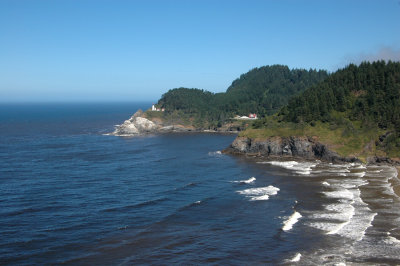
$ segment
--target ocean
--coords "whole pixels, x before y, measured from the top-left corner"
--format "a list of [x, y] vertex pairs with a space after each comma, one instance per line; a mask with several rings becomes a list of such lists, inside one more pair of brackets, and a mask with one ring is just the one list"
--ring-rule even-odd
[[230, 156], [221, 153], [236, 137], [231, 134], [197, 133], [181, 133], [135, 137], [119, 137], [106, 135], [140, 108], [147, 109], [151, 103], [68, 103], [62, 104], [0, 104], [0, 265], [45, 265], [49, 264], [88, 265], [193, 264], [224, 265], [291, 265], [400, 264], [400, 200], [393, 191], [393, 186], [400, 183], [395, 169], [387, 166], [367, 166], [360, 164], [331, 164], [318, 161], [270, 160]]

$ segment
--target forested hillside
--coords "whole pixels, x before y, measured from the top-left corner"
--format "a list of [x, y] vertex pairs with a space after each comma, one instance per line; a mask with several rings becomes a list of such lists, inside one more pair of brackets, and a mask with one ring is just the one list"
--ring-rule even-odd
[[379, 61], [372, 63], [366, 62], [359, 65], [351, 65], [334, 73], [322, 83], [318, 84], [307, 90], [301, 95], [290, 99], [288, 107], [282, 112], [286, 112], [286, 120], [294, 122], [299, 122], [303, 121], [308, 122], [320, 120], [323, 121], [330, 121], [334, 119], [333, 112], [341, 112], [351, 120], [359, 120], [366, 124], [374, 123], [381, 128], [395, 128], [400, 129], [400, 63]]
[[235, 80], [224, 95], [223, 100], [221, 103], [223, 109], [238, 112], [255, 112], [264, 115], [274, 113], [288, 103], [289, 98], [299, 94], [309, 87], [326, 79], [328, 75], [326, 71], [322, 70], [313, 70], [295, 69], [291, 70], [286, 66], [278, 65], [266, 66], [260, 68], [256, 68], [240, 76], [240, 78]]
[[224, 122], [228, 119], [236, 115], [247, 115], [250, 113], [256, 113], [260, 116], [276, 113], [282, 106], [288, 103], [289, 98], [302, 92], [307, 88], [320, 82], [327, 78], [327, 72], [322, 70], [317, 71], [313, 70], [295, 69], [291, 70], [286, 66], [278, 65], [266, 66], [253, 69], [247, 73], [242, 75], [232, 83], [225, 93], [212, 93], [204, 90], [183, 88], [173, 89], [164, 94], [159, 101], [157, 106], [166, 109], [166, 115], [174, 113], [178, 113], [182, 116], [189, 117], [198, 124], [214, 126]]
[[332, 74], [322, 82], [311, 87], [301, 94], [290, 99], [288, 105], [282, 108], [278, 114], [259, 121], [253, 125], [253, 130], [243, 133], [259, 137], [277, 135], [304, 135], [315, 136], [334, 147], [344, 155], [353, 155], [367, 157], [373, 155], [400, 157], [400, 62], [391, 62], [379, 61], [374, 63], [365, 62], [357, 66], [352, 64]]

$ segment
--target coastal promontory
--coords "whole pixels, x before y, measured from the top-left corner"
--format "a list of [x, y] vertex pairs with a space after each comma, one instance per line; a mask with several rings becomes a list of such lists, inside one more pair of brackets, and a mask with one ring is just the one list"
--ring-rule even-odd
[[332, 162], [355, 162], [400, 164], [400, 63], [394, 62], [377, 61], [372, 63], [364, 62], [359, 65], [351, 65], [330, 74], [325, 71], [293, 69], [280, 65], [268, 66], [254, 69], [236, 79], [225, 93], [213, 93], [199, 89], [179, 88], [170, 90], [161, 97], [159, 101], [146, 111], [139, 111], [114, 130], [113, 135], [126, 136], [154, 133], [183, 132], [224, 132], [239, 133], [238, 137], [224, 152], [234, 154], [268, 157], [272, 156], [317, 159]]

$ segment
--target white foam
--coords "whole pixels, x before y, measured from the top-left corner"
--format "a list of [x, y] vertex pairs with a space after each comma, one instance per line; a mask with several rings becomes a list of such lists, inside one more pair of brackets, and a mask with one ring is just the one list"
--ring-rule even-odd
[[325, 209], [332, 212], [336, 212], [342, 215], [342, 214], [346, 213], [350, 213], [354, 211], [354, 208], [351, 204], [355, 202], [353, 201], [346, 203], [341, 203], [329, 204], [325, 206]]
[[357, 241], [363, 239], [367, 228], [371, 226], [376, 214], [371, 211], [366, 203], [362, 201], [360, 194], [361, 192], [359, 187], [368, 184], [368, 182], [359, 176], [358, 178], [354, 178], [340, 179], [342, 178], [328, 179], [326, 182], [331, 186], [326, 186], [331, 191], [323, 191], [322, 193], [327, 197], [336, 200], [337, 202], [325, 205], [325, 210], [313, 214], [309, 217], [316, 220], [316, 222], [307, 223], [311, 226], [324, 231], [329, 235], [337, 234]]
[[379, 173], [383, 171], [381, 170], [371, 170], [367, 172], [374, 173]]
[[309, 222], [311, 223], [307, 223], [307, 225], [320, 230], [327, 232], [329, 232], [335, 229], [337, 225], [337, 223], [329, 222]]
[[311, 171], [309, 170], [306, 170], [302, 171], [295, 171], [295, 173], [302, 175], [310, 175], [311, 173]]
[[[371, 215], [370, 213], [368, 217], [368, 215], [364, 215], [364, 219], [369, 220], [369, 222], [364, 224], [364, 229], [363, 229], [361, 234], [360, 235], [357, 240], [358, 241], [362, 240], [365, 235], [366, 230], [371, 226], [372, 226], [372, 223], [374, 219], [377, 214], [378, 213], [372, 213]], [[368, 207], [366, 208], [370, 211], [371, 211]]]
[[302, 253], [298, 253], [289, 261], [292, 262], [296, 262], [300, 261], [302, 255], [300, 254]]
[[220, 151], [217, 151], [213, 152], [209, 152], [208, 154], [209, 156], [213, 156], [222, 155], [222, 152]]
[[284, 226], [282, 228], [283, 231], [288, 231], [292, 229], [293, 225], [297, 223], [298, 221], [302, 216], [301, 214], [296, 211], [284, 222]]
[[[341, 203], [337, 204], [331, 204], [327, 205], [325, 209], [329, 212], [316, 213], [311, 215], [312, 218], [323, 219], [339, 221], [344, 222], [348, 222], [353, 216], [355, 212], [355, 211], [354, 207], [350, 204]], [[325, 230], [327, 231], [333, 231], [335, 226], [330, 226], [330, 229]]]
[[326, 173], [324, 172], [335, 173], [348, 173], [351, 171], [347, 169], [349, 168], [345, 168], [343, 169], [339, 169], [325, 170], [322, 172]]
[[248, 180], [234, 181], [237, 182], [248, 184], [252, 183], [257, 179], [254, 177], [249, 178]]
[[360, 169], [366, 169], [366, 166], [364, 165], [358, 165], [353, 168]]
[[353, 163], [341, 164], [335, 164], [329, 163], [330, 168], [331, 167], [338, 168], [348, 168], [354, 166], [354, 165]]
[[343, 199], [352, 200], [354, 197], [353, 193], [346, 189], [342, 189], [340, 190], [333, 191], [327, 192], [323, 192], [326, 196], [330, 198]]
[[250, 195], [258, 195], [265, 194], [272, 195], [276, 195], [277, 193], [280, 189], [276, 187], [270, 185], [267, 187], [263, 187], [246, 189], [241, 191], [237, 191], [241, 194]]
[[240, 194], [245, 195], [248, 197], [250, 197], [250, 200], [268, 200], [269, 198], [269, 196], [276, 195], [280, 189], [276, 187], [269, 185], [268, 187], [264, 187], [245, 189], [246, 190], [236, 191]]
[[364, 172], [359, 172], [355, 173], [351, 173], [349, 174], [348, 175], [360, 177], [364, 177], [366, 173]]
[[377, 188], [383, 189], [382, 193], [391, 197], [399, 199], [400, 197], [400, 196], [395, 193], [394, 188], [395, 186], [399, 186], [400, 184], [400, 180], [398, 179], [398, 175], [397, 171], [395, 167], [385, 167], [387, 168], [382, 168], [382, 172], [372, 181], [374, 181], [376, 185], [374, 186]]
[[264, 195], [260, 196], [255, 196], [250, 198], [251, 201], [266, 200], [270, 199], [269, 198], [269, 195]]
[[381, 187], [385, 189], [382, 193], [387, 195], [392, 196], [398, 197], [394, 191], [394, 190], [390, 183], [388, 183], [384, 185]]
[[295, 173], [302, 175], [309, 175], [311, 172], [312, 168], [316, 166], [319, 163], [317, 162], [313, 163], [309, 162], [286, 161], [269, 161], [267, 162], [263, 162], [265, 163], [281, 167], [286, 169], [295, 171]]
[[321, 183], [325, 186], [329, 186], [331, 185], [327, 182], [325, 181]]
[[390, 236], [389, 236], [383, 241], [386, 243], [392, 245], [400, 245], [400, 240], [394, 237]]
[[200, 204], [202, 202], [200, 201], [196, 201], [195, 204]]
[[348, 189], [357, 188], [361, 186], [367, 185], [368, 183], [368, 181], [363, 179], [357, 178], [359, 179], [350, 179], [343, 181], [345, 182], [340, 182], [339, 185], [340, 187]]
[[348, 224], [350, 223], [350, 220], [349, 219], [348, 221], [341, 223], [335, 226], [334, 228], [327, 232], [328, 235], [335, 234], [336, 234], [341, 230]]
[[390, 172], [389, 171], [390, 175], [389, 179], [395, 179], [399, 180], [398, 177], [398, 173], [396, 168], [395, 167], [391, 167]]
[[[396, 175], [388, 166], [367, 166], [366, 170], [358, 165], [354, 165], [349, 168], [350, 172], [349, 177], [343, 178], [335, 174], [335, 177], [319, 180], [321, 192], [327, 198], [327, 204], [322, 205], [323, 209], [309, 212], [304, 210], [307, 215], [304, 224], [322, 230], [333, 242], [341, 244], [334, 249], [320, 250], [309, 256], [315, 259], [315, 265], [345, 265], [347, 258], [352, 259], [376, 258], [398, 259], [400, 248], [400, 236], [395, 237], [385, 231], [381, 234], [383, 227], [397, 230], [400, 223], [399, 215], [398, 200], [393, 196], [385, 196], [393, 193], [391, 187], [397, 186], [400, 182], [391, 178]], [[375, 209], [379, 209], [381, 217], [377, 216]], [[324, 173], [324, 166], [317, 169]], [[330, 171], [335, 168], [328, 166]], [[305, 261], [302, 256], [301, 261]], [[374, 204], [377, 200], [378, 204]]]

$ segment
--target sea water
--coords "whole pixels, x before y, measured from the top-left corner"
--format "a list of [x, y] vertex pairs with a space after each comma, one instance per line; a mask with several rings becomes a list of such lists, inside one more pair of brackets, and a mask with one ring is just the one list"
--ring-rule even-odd
[[383, 263], [400, 264], [400, 201], [393, 192], [393, 182], [398, 182], [395, 169], [384, 166], [379, 167], [356, 164], [334, 165], [317, 161], [286, 161], [256, 160], [225, 155], [220, 152], [234, 140], [235, 135], [196, 133], [183, 133], [129, 137], [118, 137], [105, 135], [140, 108], [147, 109], [151, 103], [110, 103], [102, 104], [0, 104], [0, 265], [38, 265], [63, 263], [69, 265], [194, 264], [296, 264]]

